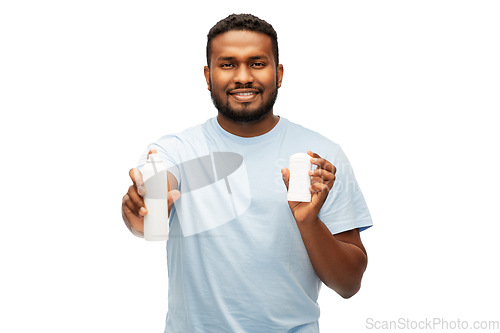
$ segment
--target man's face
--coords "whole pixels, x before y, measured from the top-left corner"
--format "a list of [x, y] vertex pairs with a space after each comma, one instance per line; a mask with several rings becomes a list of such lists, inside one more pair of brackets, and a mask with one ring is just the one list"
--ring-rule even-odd
[[237, 122], [248, 122], [257, 121], [271, 112], [277, 96], [277, 90], [281, 85], [283, 70], [282, 64], [277, 67], [273, 53], [271, 38], [265, 34], [251, 31], [229, 31], [212, 39], [211, 46], [210, 69], [205, 65], [205, 76], [215, 106], [224, 117]]

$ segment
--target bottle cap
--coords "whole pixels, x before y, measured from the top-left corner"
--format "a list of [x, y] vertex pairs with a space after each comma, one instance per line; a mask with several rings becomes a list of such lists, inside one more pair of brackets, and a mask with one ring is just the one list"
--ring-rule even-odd
[[149, 154], [147, 161], [149, 163], [160, 163], [163, 161], [159, 158], [158, 154]]
[[290, 163], [295, 162], [310, 163], [311, 156], [305, 153], [297, 153], [291, 156], [290, 157]]

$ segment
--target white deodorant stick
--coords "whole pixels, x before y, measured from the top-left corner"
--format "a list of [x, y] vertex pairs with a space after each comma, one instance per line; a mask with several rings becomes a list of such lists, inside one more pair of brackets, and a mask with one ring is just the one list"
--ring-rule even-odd
[[310, 163], [311, 157], [304, 153], [298, 153], [290, 156], [289, 166], [290, 174], [288, 192], [287, 197], [287, 201], [309, 202], [311, 201], [310, 183], [311, 178], [308, 173], [312, 168], [312, 164]]
[[160, 159], [157, 154], [150, 154], [146, 163], [142, 169], [142, 172], [146, 193], [143, 198], [148, 213], [144, 216], [144, 238], [148, 241], [161, 241], [168, 240], [169, 231], [168, 200], [168, 192], [167, 173], [166, 168]]

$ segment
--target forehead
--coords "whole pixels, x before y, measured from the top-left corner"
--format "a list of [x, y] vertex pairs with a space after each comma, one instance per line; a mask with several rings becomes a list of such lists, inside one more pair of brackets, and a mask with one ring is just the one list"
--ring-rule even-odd
[[232, 30], [219, 35], [212, 39], [211, 44], [211, 61], [217, 61], [218, 58], [227, 57], [234, 57], [239, 59], [243, 59], [255, 56], [264, 55], [268, 56], [271, 61], [274, 61], [272, 50], [272, 42], [270, 37], [263, 33], [245, 30], [241, 31]]

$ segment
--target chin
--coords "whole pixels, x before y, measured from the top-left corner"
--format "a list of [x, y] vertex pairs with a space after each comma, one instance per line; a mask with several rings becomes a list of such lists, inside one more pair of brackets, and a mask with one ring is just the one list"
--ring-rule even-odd
[[238, 110], [238, 109], [231, 108], [227, 103], [224, 107], [218, 107], [218, 110], [221, 115], [230, 120], [237, 122], [245, 122], [243, 123], [257, 122], [271, 113], [272, 113], [272, 107], [270, 108], [267, 107], [263, 108], [263, 107], [251, 109], [244, 107]]

